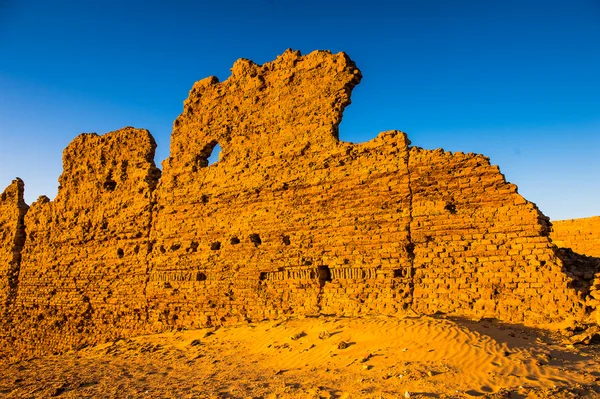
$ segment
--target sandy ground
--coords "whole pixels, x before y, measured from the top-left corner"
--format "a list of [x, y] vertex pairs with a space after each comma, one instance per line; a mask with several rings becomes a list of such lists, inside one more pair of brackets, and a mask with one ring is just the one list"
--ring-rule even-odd
[[551, 398], [600, 397], [600, 346], [570, 346], [559, 336], [543, 331], [504, 325], [484, 320], [478, 322], [427, 317], [397, 319], [388, 317], [364, 318], [317, 317], [266, 322], [242, 326], [177, 332], [126, 339], [60, 355], [34, 359], [0, 366], [0, 397], [15, 398], [57, 397], [62, 398], [430, 398], [434, 397]]

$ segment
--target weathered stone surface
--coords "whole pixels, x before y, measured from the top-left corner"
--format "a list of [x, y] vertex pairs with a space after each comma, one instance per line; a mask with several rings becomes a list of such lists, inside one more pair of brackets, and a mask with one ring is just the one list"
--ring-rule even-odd
[[[195, 83], [173, 128], [170, 157], [165, 161], [162, 178], [152, 162], [155, 144], [148, 131], [128, 128], [101, 136], [82, 134], [65, 150], [59, 193], [54, 202], [43, 198], [33, 204], [25, 219], [27, 238], [22, 253], [17, 295], [9, 307], [7, 338], [0, 341], [5, 353], [19, 351], [21, 356], [141, 333], [298, 315], [327, 314], [351, 315], [443, 312], [461, 316], [490, 317], [531, 324], [593, 319], [596, 299], [589, 295], [597, 270], [585, 262], [572, 267], [550, 241], [548, 219], [531, 203], [525, 200], [485, 156], [412, 148], [405, 132], [389, 131], [362, 145], [338, 141], [337, 129], [353, 88], [362, 74], [344, 53], [315, 52], [305, 56], [288, 50], [274, 61], [260, 66], [246, 60], [236, 61], [230, 78], [220, 83], [213, 77]], [[9, 202], [11, 225], [1, 225], [2, 238], [14, 232], [22, 207]], [[222, 149], [220, 160], [209, 167], [208, 158], [217, 143]]]
[[576, 253], [600, 258], [600, 215], [594, 217], [555, 221], [552, 222], [552, 231], [551, 236], [552, 240], [556, 246], [564, 248], [572, 248]]

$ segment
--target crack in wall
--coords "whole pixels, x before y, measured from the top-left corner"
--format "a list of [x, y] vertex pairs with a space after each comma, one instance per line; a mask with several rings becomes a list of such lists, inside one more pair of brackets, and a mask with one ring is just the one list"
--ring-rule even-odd
[[153, 167], [154, 168], [149, 176], [150, 181], [149, 182], [149, 206], [148, 213], [149, 211], [148, 224], [146, 230], [146, 247], [147, 249], [145, 257], [146, 277], [142, 289], [143, 296], [145, 300], [145, 305], [144, 309], [145, 317], [145, 322], [148, 323], [150, 319], [149, 312], [149, 302], [147, 293], [147, 289], [151, 278], [151, 264], [153, 248], [152, 235], [154, 228], [154, 212], [159, 210], [157, 203], [157, 189], [162, 177], [162, 171], [155, 166], [154, 159], [154, 153], [150, 160]]
[[145, 321], [149, 323], [149, 303], [148, 299], [147, 290], [151, 275], [150, 270], [150, 263], [152, 258], [151, 254], [153, 249], [151, 241], [151, 236], [153, 228], [153, 216], [154, 210], [156, 206], [155, 197], [155, 191], [152, 191], [150, 194], [149, 217], [146, 237], [147, 243], [147, 249], [145, 257], [146, 277], [142, 289], [143, 296], [145, 300], [144, 312], [145, 314]]
[[415, 258], [415, 252], [414, 254], [415, 245], [412, 239], [413, 208], [413, 195], [411, 174], [410, 165], [410, 157], [411, 147], [407, 145], [407, 152], [405, 157], [403, 157], [406, 167], [408, 179], [409, 202], [408, 206], [409, 216], [409, 220], [407, 234], [408, 241], [407, 250], [408, 258], [410, 266], [409, 278], [410, 278], [409, 288], [410, 302], [411, 303], [410, 308], [414, 309], [415, 305], [414, 288], [414, 280], [415, 272], [414, 268]]
[[317, 310], [318, 314], [321, 314], [322, 306], [322, 297], [324, 292], [324, 288], [327, 283], [332, 281], [331, 272], [328, 266], [320, 266], [316, 269], [319, 286], [319, 291], [317, 295]]

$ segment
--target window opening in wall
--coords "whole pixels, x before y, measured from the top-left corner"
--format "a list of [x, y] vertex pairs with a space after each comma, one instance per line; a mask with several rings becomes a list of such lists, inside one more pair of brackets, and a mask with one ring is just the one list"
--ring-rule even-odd
[[221, 148], [219, 144], [217, 143], [213, 148], [211, 153], [209, 157], [208, 158], [208, 166], [212, 165], [220, 160], [221, 152]]

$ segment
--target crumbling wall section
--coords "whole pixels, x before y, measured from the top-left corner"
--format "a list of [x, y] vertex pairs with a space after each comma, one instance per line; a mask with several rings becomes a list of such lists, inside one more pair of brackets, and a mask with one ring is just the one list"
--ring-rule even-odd
[[145, 287], [148, 273], [147, 266], [148, 242], [151, 220], [152, 193], [160, 173], [153, 161], [156, 144], [147, 130], [126, 128], [101, 136], [94, 134], [81, 134], [63, 152], [64, 171], [59, 180], [59, 192], [54, 202], [42, 197], [32, 205], [25, 219], [27, 239], [23, 248], [18, 292], [12, 314], [11, 347], [24, 352], [58, 350], [84, 344], [97, 343], [112, 337], [133, 335], [143, 330], [146, 319]]
[[555, 245], [562, 248], [570, 248], [577, 253], [584, 255], [600, 258], [600, 215], [594, 217], [556, 221], [552, 221], [552, 231], [550, 236]]
[[22, 180], [17, 177], [5, 190], [0, 196], [0, 321], [4, 322], [9, 309], [13, 303], [17, 290], [17, 283], [20, 269], [21, 257], [21, 253], [25, 240], [24, 218], [29, 207], [25, 203], [23, 198], [24, 184]]

